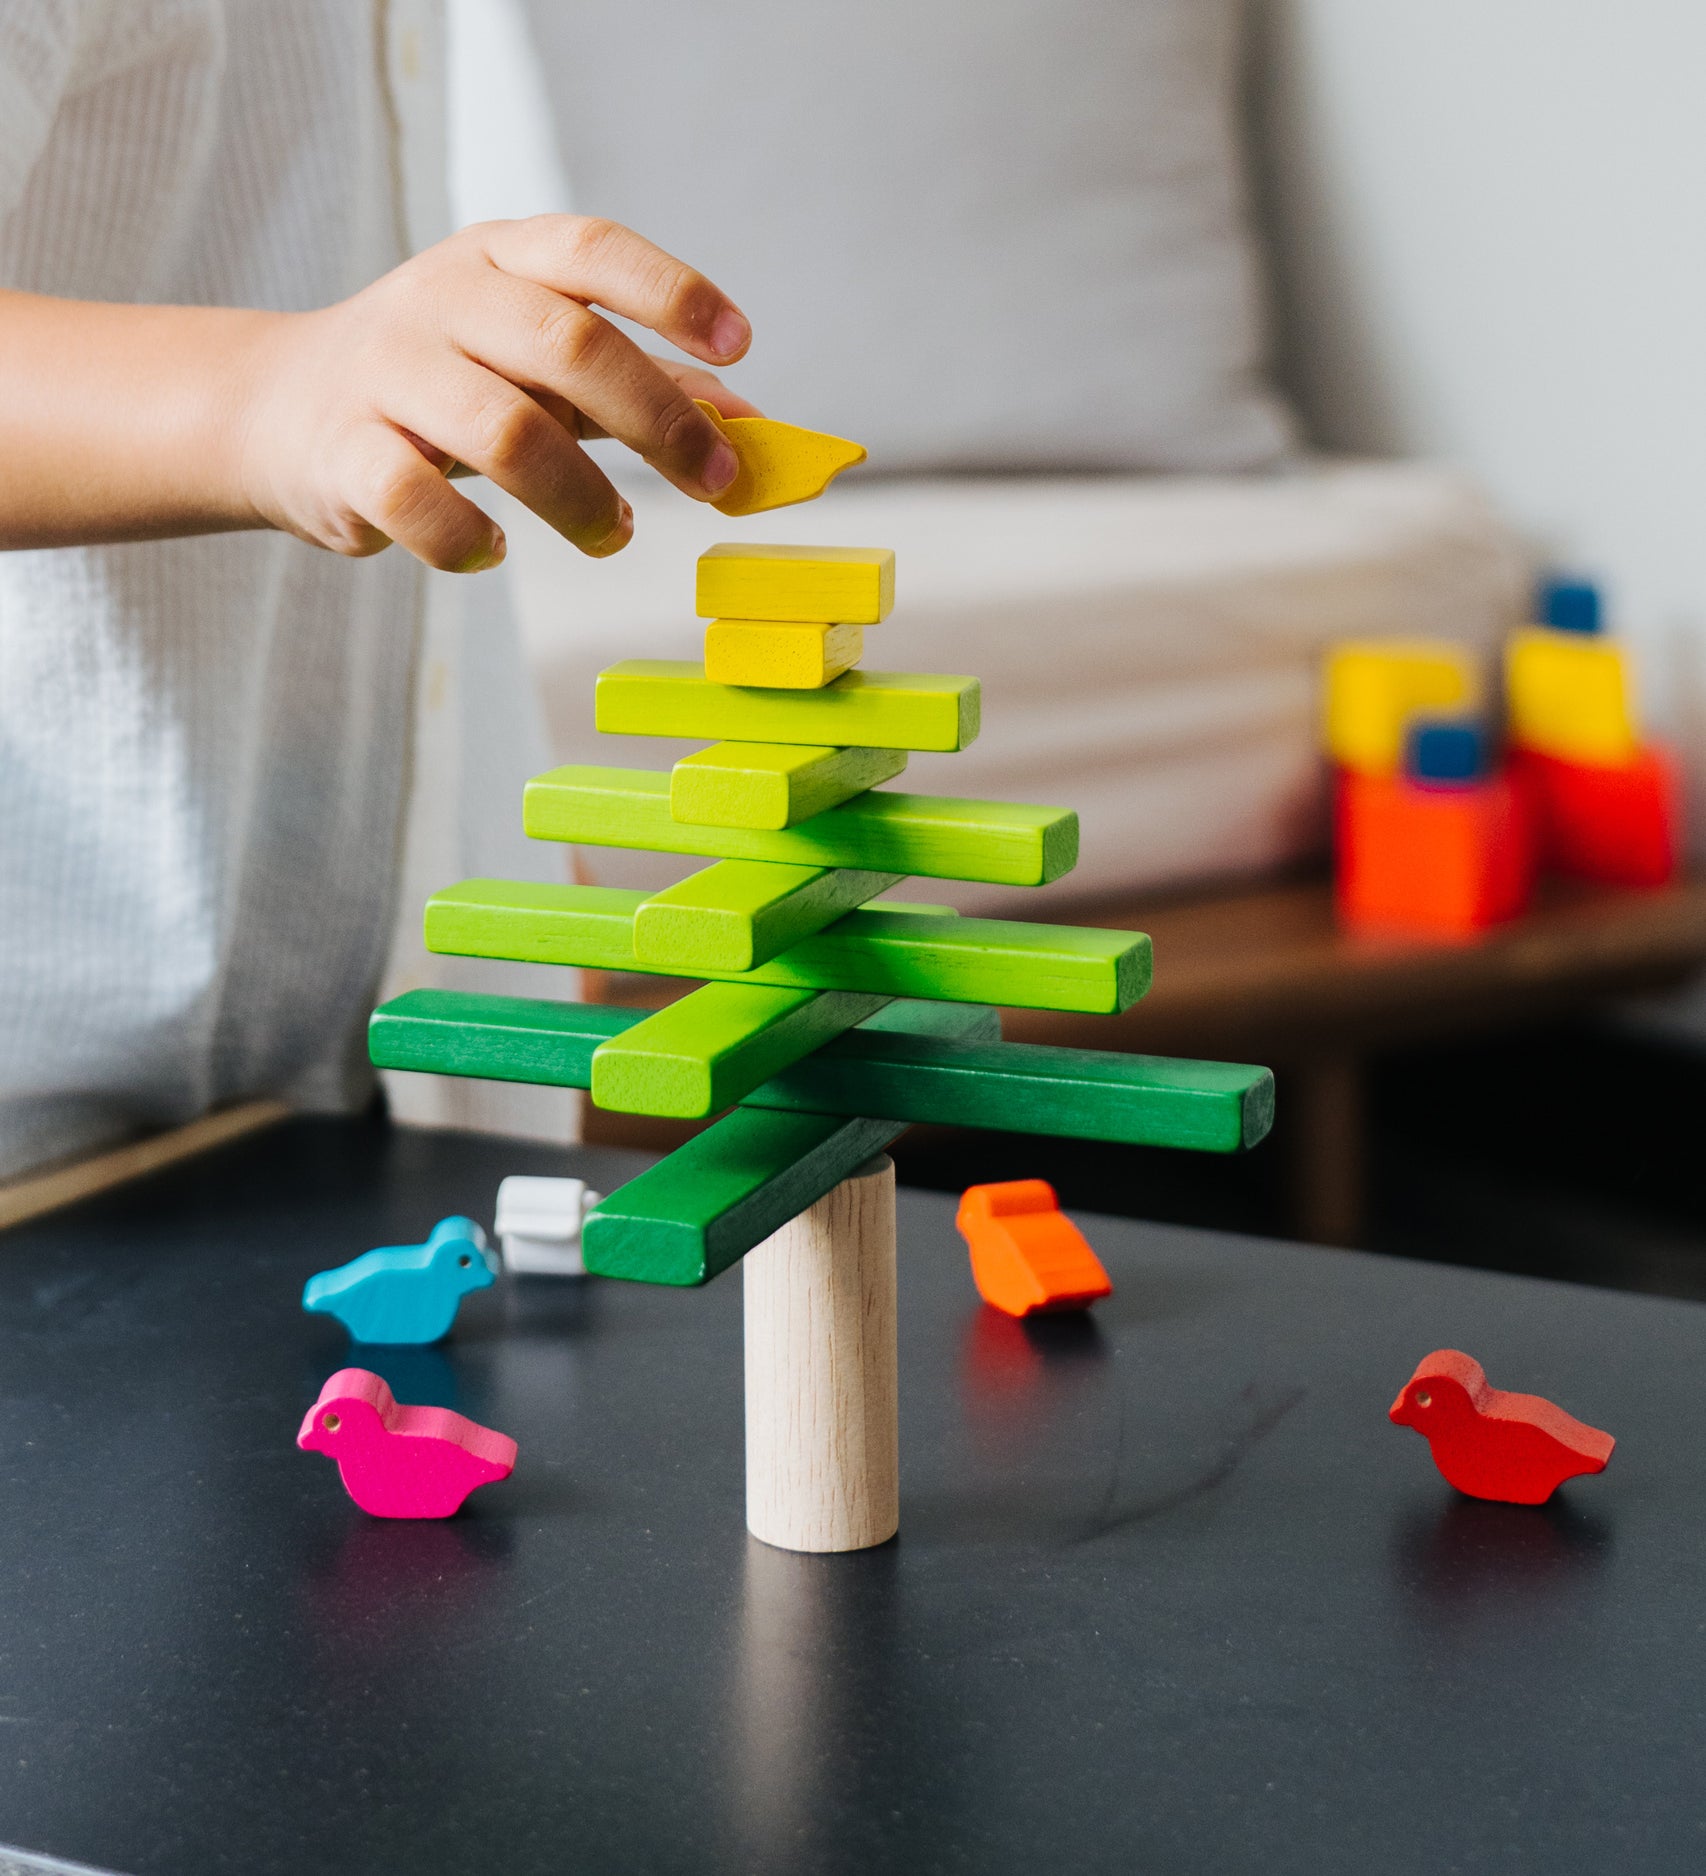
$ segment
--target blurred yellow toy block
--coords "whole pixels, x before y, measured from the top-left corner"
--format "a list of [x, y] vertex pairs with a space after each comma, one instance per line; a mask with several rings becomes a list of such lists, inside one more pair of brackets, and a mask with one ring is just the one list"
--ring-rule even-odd
[[1482, 683], [1478, 662], [1469, 649], [1444, 641], [1342, 641], [1328, 654], [1323, 721], [1326, 748], [1333, 761], [1345, 769], [1369, 775], [1391, 775], [1401, 770], [1407, 724], [1417, 714], [1467, 714], [1480, 706]]
[[1567, 761], [1606, 767], [1628, 764], [1638, 755], [1640, 744], [1633, 713], [1631, 672], [1626, 648], [1603, 637], [1527, 626], [1512, 634], [1506, 650], [1506, 681], [1511, 739], [1516, 746]]
[[724, 418], [710, 403], [695, 399], [698, 408], [711, 420], [734, 448], [740, 467], [735, 480], [713, 506], [726, 517], [744, 516], [817, 498], [840, 471], [865, 460], [868, 451], [856, 442], [766, 418]]
[[716, 683], [769, 688], [820, 689], [857, 664], [863, 652], [863, 626], [854, 624], [715, 619], [706, 629], [704, 665], [707, 678]]
[[892, 609], [894, 594], [894, 553], [890, 549], [721, 543], [708, 549], [697, 562], [696, 611], [701, 618], [792, 623], [804, 621], [869, 625], [879, 623]]

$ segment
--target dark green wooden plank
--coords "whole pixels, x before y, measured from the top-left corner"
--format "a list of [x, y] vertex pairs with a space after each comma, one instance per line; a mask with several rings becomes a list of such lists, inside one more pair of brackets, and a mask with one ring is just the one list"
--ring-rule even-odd
[[[581, 1242], [588, 1270], [598, 1274], [673, 1285], [697, 1285], [714, 1277], [826, 1193], [904, 1131], [905, 1122], [861, 1117], [848, 1118], [740, 1107], [600, 1203], [586, 1218]], [[984, 1032], [993, 1013], [964, 1006], [890, 1005], [869, 1020], [901, 1034], [912, 1027], [933, 1035]]]
[[605, 1199], [585, 1218], [581, 1245], [589, 1273], [686, 1287], [707, 1282], [821, 1197], [904, 1131], [905, 1123], [739, 1107]]
[[[1253, 1066], [1000, 1042], [996, 1014], [969, 1006], [898, 1001], [745, 1096], [746, 1104], [834, 1114], [880, 1114], [886, 1118], [1226, 1153], [1257, 1144], [1271, 1127], [1274, 1093], [1270, 1071]], [[443, 991], [415, 991], [380, 1007], [370, 1024], [370, 1054], [378, 1066], [587, 1088], [593, 1048], [642, 1021], [644, 1012]], [[982, 1020], [967, 1032], [954, 1027], [970, 1014]]]

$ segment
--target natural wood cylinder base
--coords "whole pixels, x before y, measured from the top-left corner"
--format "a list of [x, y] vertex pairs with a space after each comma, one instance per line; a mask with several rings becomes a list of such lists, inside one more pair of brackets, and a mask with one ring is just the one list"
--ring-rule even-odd
[[879, 1155], [745, 1256], [744, 1267], [747, 1520], [749, 1531], [766, 1543], [796, 1552], [837, 1552], [879, 1545], [895, 1535], [899, 1524], [895, 1179], [892, 1161]]

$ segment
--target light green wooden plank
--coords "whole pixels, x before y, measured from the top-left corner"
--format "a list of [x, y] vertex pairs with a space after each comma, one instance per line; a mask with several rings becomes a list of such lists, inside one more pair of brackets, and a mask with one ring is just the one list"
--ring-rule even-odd
[[886, 999], [849, 992], [826, 993], [742, 984], [710, 983], [594, 1049], [591, 1067], [591, 1098], [600, 1108], [664, 1117], [699, 1118], [729, 1106], [787, 1066], [874, 1013]]
[[895, 556], [891, 549], [722, 543], [709, 548], [696, 566], [696, 611], [700, 617], [782, 621], [850, 623], [864, 625], [880, 623], [894, 605]]
[[[1095, 1013], [1118, 1013], [1145, 994], [1151, 975], [1150, 943], [1146, 935], [1115, 930], [956, 917], [943, 911], [887, 905], [860, 908], [747, 973], [695, 972], [718, 980]], [[656, 970], [634, 955], [631, 923], [644, 894], [609, 888], [472, 880], [434, 895], [426, 909], [425, 936], [429, 951], [618, 970]]]
[[[700, 1284], [717, 1275], [830, 1190], [905, 1129], [895, 1121], [739, 1108], [602, 1201], [586, 1219], [581, 1243], [588, 1267], [594, 1274], [679, 1285]], [[957, 1021], [968, 1035], [984, 1028], [990, 1012], [912, 1006], [914, 1021], [938, 1035]], [[891, 1006], [878, 1015], [896, 1026], [908, 1020]]]
[[530, 780], [524, 798], [524, 827], [529, 836], [588, 845], [806, 864], [864, 867], [918, 876], [1015, 885], [1042, 885], [1062, 877], [1077, 863], [1079, 831], [1076, 813], [1059, 807], [981, 801], [875, 789], [784, 831], [687, 826], [671, 818], [671, 777], [665, 772], [572, 764]]
[[806, 691], [769, 690], [711, 684], [698, 661], [628, 660], [600, 672], [595, 687], [595, 728], [604, 733], [843, 746], [863, 745], [925, 751], [958, 751], [976, 739], [980, 722], [980, 686], [975, 678], [948, 674], [849, 671], [821, 689]]
[[868, 900], [900, 883], [900, 875], [855, 869], [827, 869], [757, 861], [723, 860], [642, 901], [634, 916], [633, 945], [636, 958], [653, 970], [691, 976], [747, 972]]
[[904, 771], [907, 762], [906, 751], [873, 748], [738, 742], [723, 742], [678, 761], [670, 775], [669, 808], [672, 821], [706, 826], [775, 831], [788, 829]]
[[[965, 1030], [966, 1017], [981, 1007], [897, 1000], [743, 1097], [749, 1105], [952, 1125], [1211, 1152], [1230, 1152], [1256, 1145], [1271, 1127], [1274, 1093], [1270, 1071], [1252, 1066], [1001, 1042], [996, 1012], [984, 1010], [981, 1026]], [[602, 1006], [424, 990], [405, 993], [376, 1011], [369, 1026], [370, 1056], [377, 1066], [586, 1088], [594, 1048], [643, 1020], [643, 1012]]]

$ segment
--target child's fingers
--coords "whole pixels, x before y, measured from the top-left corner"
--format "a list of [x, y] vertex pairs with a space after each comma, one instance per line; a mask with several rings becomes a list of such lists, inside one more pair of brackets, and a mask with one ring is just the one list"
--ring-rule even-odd
[[[724, 418], [762, 417], [762, 410], [724, 384], [716, 375], [697, 366], [648, 354], [654, 364], [683, 389], [690, 399], [710, 402]], [[596, 439], [608, 435], [581, 412], [577, 431], [583, 439]]]
[[448, 316], [448, 336], [459, 349], [500, 377], [536, 395], [583, 434], [605, 434], [624, 442], [689, 495], [712, 500], [729, 488], [739, 470], [734, 452], [680, 384], [606, 319], [577, 302], [523, 279], [497, 274], [475, 304], [458, 304]]
[[361, 459], [354, 468], [353, 504], [365, 522], [435, 569], [469, 573], [499, 564], [507, 546], [501, 529], [472, 502], [450, 487], [442, 471], [426, 458], [411, 439], [387, 425], [374, 424], [366, 432]]
[[393, 422], [503, 487], [588, 555], [599, 557], [618, 551], [632, 535], [631, 509], [566, 428], [503, 376], [463, 357], [440, 371], [408, 376], [386, 412]]
[[620, 224], [597, 218], [546, 214], [521, 221], [491, 223], [479, 230], [487, 256], [504, 271], [532, 280], [561, 295], [598, 305], [648, 327], [673, 344], [710, 363], [729, 364], [743, 355], [751, 340], [750, 325], [737, 306], [709, 279]]

